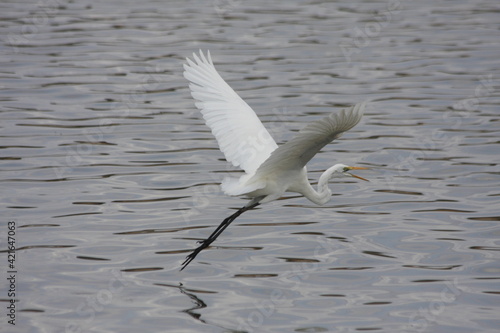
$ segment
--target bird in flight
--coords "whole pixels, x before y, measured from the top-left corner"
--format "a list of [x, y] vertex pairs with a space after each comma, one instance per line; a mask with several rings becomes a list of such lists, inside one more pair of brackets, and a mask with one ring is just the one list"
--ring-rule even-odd
[[365, 103], [360, 103], [308, 124], [292, 139], [279, 147], [251, 108], [221, 77], [214, 66], [209, 51], [206, 56], [200, 49], [200, 55], [193, 54], [194, 61], [188, 58], [184, 68], [184, 76], [189, 82], [192, 97], [197, 101], [195, 105], [200, 110], [207, 125], [212, 131], [227, 161], [244, 170], [245, 174], [238, 178], [229, 177], [223, 180], [221, 186], [226, 195], [237, 196], [245, 195], [251, 199], [247, 204], [225, 219], [206, 240], [200, 241], [200, 245], [188, 255], [182, 265], [181, 271], [204, 249], [211, 245], [227, 227], [241, 214], [259, 205], [278, 199], [286, 192], [295, 192], [301, 194], [314, 203], [322, 205], [329, 201], [332, 193], [328, 187], [328, 181], [335, 177], [353, 177], [367, 181], [367, 180], [348, 171], [368, 168], [348, 166], [344, 164], [336, 164], [329, 168], [320, 176], [316, 191], [309, 182], [307, 175], [306, 165], [320, 149], [353, 127], [360, 121], [364, 111]]

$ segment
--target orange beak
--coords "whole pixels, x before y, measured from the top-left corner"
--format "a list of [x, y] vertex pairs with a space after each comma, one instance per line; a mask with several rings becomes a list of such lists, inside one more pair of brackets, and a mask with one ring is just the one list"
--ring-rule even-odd
[[[362, 167], [349, 167], [349, 170], [366, 170], [370, 168]], [[346, 174], [351, 175], [349, 176], [354, 177], [364, 181], [370, 181], [366, 179], [356, 175], [346, 172]]]

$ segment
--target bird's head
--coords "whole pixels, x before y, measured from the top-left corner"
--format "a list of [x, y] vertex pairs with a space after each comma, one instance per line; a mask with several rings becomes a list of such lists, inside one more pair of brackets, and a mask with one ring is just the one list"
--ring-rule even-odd
[[337, 165], [333, 166], [333, 171], [334, 171], [332, 175], [336, 175], [338, 177], [352, 177], [360, 179], [365, 181], [369, 181], [368, 180], [359, 176], [353, 174], [348, 171], [355, 170], [365, 170], [369, 168], [363, 167], [358, 167], [350, 166], [343, 164], [335, 164]]

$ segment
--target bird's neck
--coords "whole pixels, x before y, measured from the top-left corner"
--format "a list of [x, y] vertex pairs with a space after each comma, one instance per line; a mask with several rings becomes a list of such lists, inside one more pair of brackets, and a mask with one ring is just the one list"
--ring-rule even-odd
[[326, 170], [320, 177], [317, 186], [318, 190], [313, 201], [314, 202], [319, 205], [321, 205], [326, 204], [329, 200], [330, 202], [332, 192], [331, 191], [328, 186], [328, 181], [332, 178], [335, 171], [335, 166]]
[[307, 172], [305, 168], [302, 171], [302, 176], [300, 182], [293, 187], [289, 188], [289, 191], [296, 192], [300, 193], [314, 203], [318, 205], [323, 205], [330, 201], [332, 192], [330, 190], [328, 186], [328, 181], [333, 177], [336, 170], [335, 166], [328, 169], [320, 176], [317, 187], [317, 191], [312, 187], [308, 180], [307, 176]]

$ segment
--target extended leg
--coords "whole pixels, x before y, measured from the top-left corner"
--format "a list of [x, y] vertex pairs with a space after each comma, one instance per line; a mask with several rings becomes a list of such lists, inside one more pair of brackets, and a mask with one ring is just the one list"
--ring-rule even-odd
[[208, 247], [212, 242], [214, 242], [221, 233], [240, 215], [246, 211], [254, 208], [259, 205], [259, 202], [251, 202], [250, 204], [241, 208], [233, 214], [225, 219], [223, 221], [214, 231], [208, 238], [202, 241], [200, 246], [194, 249], [192, 253], [188, 255], [182, 265], [181, 271], [204, 249]]

